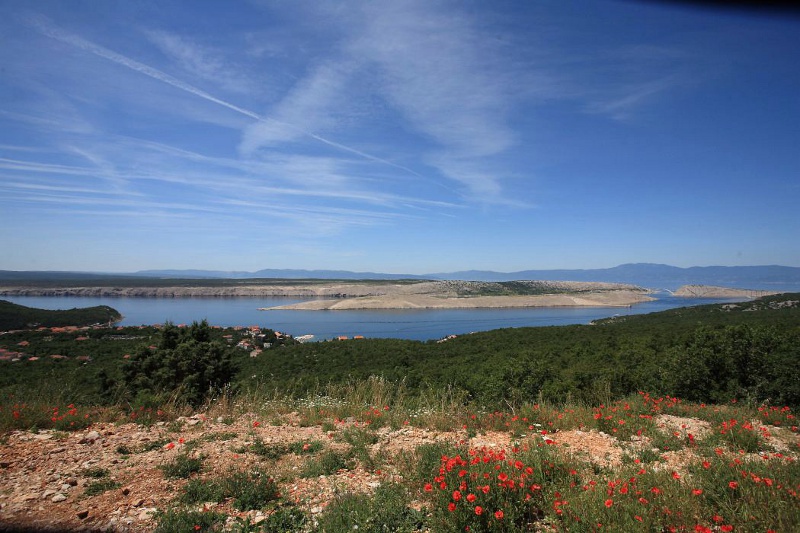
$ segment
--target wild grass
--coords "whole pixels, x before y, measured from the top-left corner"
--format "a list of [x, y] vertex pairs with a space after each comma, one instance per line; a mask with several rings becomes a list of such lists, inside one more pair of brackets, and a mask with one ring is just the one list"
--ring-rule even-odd
[[111, 479], [99, 479], [94, 481], [93, 481], [87, 485], [84, 491], [84, 496], [95, 496], [109, 490], [113, 490], [122, 487], [120, 483]]
[[169, 462], [159, 466], [165, 477], [171, 479], [188, 479], [194, 474], [200, 473], [203, 469], [203, 457], [193, 457], [185, 453], [182, 453]]
[[233, 468], [221, 476], [203, 480], [198, 478], [192, 479], [186, 485], [182, 494], [179, 499], [182, 503], [191, 504], [209, 502], [221, 502], [229, 498], [233, 508], [242, 511], [257, 510], [278, 499], [279, 491], [274, 479], [262, 469], [242, 470]]

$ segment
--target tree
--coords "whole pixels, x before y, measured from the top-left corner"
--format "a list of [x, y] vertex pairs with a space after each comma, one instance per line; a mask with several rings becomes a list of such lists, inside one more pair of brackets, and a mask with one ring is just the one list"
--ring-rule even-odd
[[745, 397], [755, 401], [762, 399], [763, 389], [770, 379], [767, 360], [782, 344], [781, 336], [772, 328], [753, 327], [744, 324], [716, 329], [706, 326], [699, 327], [692, 334], [684, 346], [674, 349], [671, 353], [673, 390], [675, 394], [689, 400], [718, 402], [737, 397]]
[[162, 331], [162, 337], [156, 349], [142, 345], [123, 367], [123, 379], [131, 395], [140, 403], [163, 403], [171, 394], [191, 405], [196, 406], [202, 403], [209, 393], [217, 392], [229, 384], [235, 373], [235, 369], [230, 348], [216, 341], [210, 341], [210, 329], [206, 321], [193, 323], [186, 334], [170, 323], [166, 324]]

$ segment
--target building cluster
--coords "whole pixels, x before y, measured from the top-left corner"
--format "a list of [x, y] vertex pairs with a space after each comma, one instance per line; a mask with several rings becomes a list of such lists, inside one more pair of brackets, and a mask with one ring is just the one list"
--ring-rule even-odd
[[[30, 345], [30, 341], [24, 340], [17, 343], [19, 350], [11, 350], [0, 346], [0, 361], [8, 361], [12, 362], [27, 361], [37, 361], [43, 358], [38, 356], [32, 356], [22, 351]], [[40, 331], [49, 330], [53, 333], [63, 333], [69, 331], [77, 331], [89, 328], [79, 328], [70, 326], [70, 327], [37, 328]], [[67, 359], [70, 357], [60, 354], [52, 354], [46, 357], [55, 360], [60, 360]], [[77, 361], [88, 362], [92, 360], [91, 356], [84, 355], [74, 357]], [[77, 342], [88, 340], [90, 337], [80, 336], [74, 340]]]

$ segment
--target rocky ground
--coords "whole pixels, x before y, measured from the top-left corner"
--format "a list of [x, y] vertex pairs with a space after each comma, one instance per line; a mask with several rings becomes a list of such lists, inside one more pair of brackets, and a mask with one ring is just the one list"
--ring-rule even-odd
[[[354, 420], [338, 421], [333, 429], [319, 425], [301, 425], [297, 413], [291, 413], [269, 423], [257, 420], [255, 415], [244, 415], [235, 420], [195, 415], [146, 427], [139, 424], [98, 424], [79, 432], [39, 431], [14, 431], [0, 436], [0, 531], [98, 531], [143, 532], [155, 529], [157, 511], [167, 509], [187, 482], [183, 479], [168, 479], [160, 467], [182, 455], [203, 458], [202, 476], [211, 477], [232, 469], [245, 469], [263, 465], [266, 459], [248, 451], [257, 440], [266, 445], [322, 442], [325, 449], [346, 448], [350, 445], [334, 438], [336, 433], [359, 423]], [[303, 477], [298, 474], [312, 456], [289, 453], [268, 466], [278, 483], [281, 495], [312, 516], [323, 512], [337, 491], [371, 491], [385, 482], [401, 481], [408, 462], [402, 459], [422, 444], [440, 441], [507, 450], [512, 444], [510, 432], [479, 434], [470, 438], [465, 431], [439, 431], [407, 425], [397, 429], [375, 428], [377, 442], [371, 445], [370, 455], [381, 458], [379, 467], [368, 470], [361, 465], [326, 476]], [[613, 437], [597, 431], [570, 430], [543, 435], [534, 432], [528, 439], [549, 439], [565, 453], [611, 467], [619, 465], [626, 448], [647, 444], [632, 442], [622, 444]], [[707, 422], [661, 414], [660, 423], [666, 431], [688, 431], [700, 437], [710, 429]], [[229, 514], [232, 522], [237, 517], [255, 522], [265, 519], [263, 511], [238, 512], [225, 503], [209, 502], [199, 506]], [[664, 468], [680, 470], [690, 459], [691, 450], [685, 449], [664, 456]], [[786, 434], [772, 443], [778, 448], [797, 448], [797, 435]], [[98, 483], [106, 483], [106, 490], [97, 491]]]

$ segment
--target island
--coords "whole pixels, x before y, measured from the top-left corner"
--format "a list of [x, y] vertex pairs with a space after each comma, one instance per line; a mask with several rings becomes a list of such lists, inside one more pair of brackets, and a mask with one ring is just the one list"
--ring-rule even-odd
[[264, 310], [340, 310], [498, 308], [544, 307], [624, 307], [652, 300], [648, 290], [633, 285], [595, 282], [529, 281], [496, 282], [453, 281], [428, 281], [415, 283], [386, 283], [369, 285], [337, 284], [315, 288], [315, 299], [309, 301], [259, 309]]
[[[0, 296], [65, 296], [147, 298], [181, 298], [204, 297], [229, 298], [250, 297], [254, 298], [285, 297], [308, 299], [303, 302], [259, 309], [267, 310], [454, 309], [481, 308], [566, 307], [626, 307], [656, 299], [652, 295], [662, 291], [625, 283], [527, 280], [491, 282], [480, 281], [407, 279], [395, 280], [276, 279], [272, 278], [226, 279], [195, 279], [98, 278], [90, 280], [50, 280], [46, 282], [31, 280], [6, 281], [0, 285]], [[675, 296], [695, 298], [754, 298], [777, 293], [772, 291], [738, 289], [700, 285], [686, 285], [671, 293]]]

